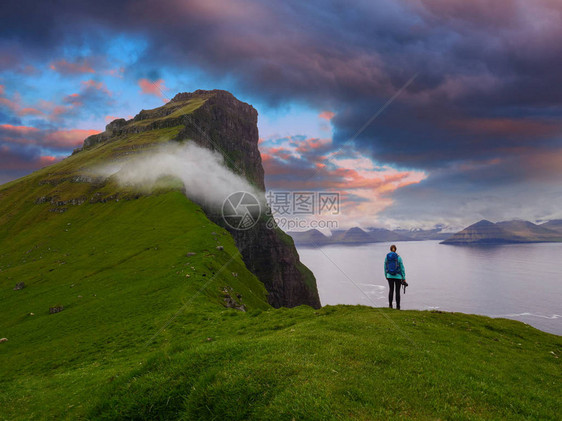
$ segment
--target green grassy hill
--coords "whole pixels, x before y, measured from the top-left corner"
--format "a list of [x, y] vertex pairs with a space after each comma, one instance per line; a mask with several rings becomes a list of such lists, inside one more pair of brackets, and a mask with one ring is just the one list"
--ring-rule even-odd
[[[307, 306], [275, 310], [268, 304], [265, 286], [247, 269], [229, 233], [209, 220], [201, 208], [185, 197], [174, 183], [164, 179], [158, 190], [147, 195], [117, 186], [113, 181], [97, 180], [89, 169], [102, 162], [152, 146], [174, 137], [183, 127], [173, 126], [140, 133], [128, 133], [108, 143], [97, 143], [59, 163], [0, 187], [0, 337], [9, 340], [0, 344], [0, 420], [51, 419], [319, 419], [555, 419], [559, 414], [562, 340], [518, 322], [469, 315], [336, 306], [315, 310]], [[225, 307], [225, 299], [245, 306], [246, 312]], [[63, 306], [61, 313], [49, 314], [49, 308]], [[198, 105], [180, 104], [183, 112]], [[25, 282], [25, 289], [13, 290], [18, 282]]]

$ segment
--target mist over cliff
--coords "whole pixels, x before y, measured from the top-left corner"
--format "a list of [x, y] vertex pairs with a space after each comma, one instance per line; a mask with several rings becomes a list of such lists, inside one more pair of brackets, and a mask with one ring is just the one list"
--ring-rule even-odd
[[185, 193], [189, 198], [215, 211], [219, 210], [227, 197], [236, 192], [248, 192], [265, 201], [263, 194], [244, 177], [235, 173], [227, 167], [221, 154], [193, 143], [167, 143], [152, 150], [145, 152], [126, 160], [101, 166], [95, 170], [100, 175], [106, 177], [114, 177], [121, 186], [131, 186], [142, 191], [151, 192], [158, 186], [158, 182], [167, 177], [171, 177], [180, 181], [183, 185]]

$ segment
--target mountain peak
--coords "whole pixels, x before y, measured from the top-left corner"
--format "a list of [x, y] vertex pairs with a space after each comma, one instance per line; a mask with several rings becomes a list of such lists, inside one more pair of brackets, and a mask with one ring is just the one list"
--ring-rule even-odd
[[496, 225], [494, 223], [486, 219], [483, 219], [471, 225], [471, 226], [468, 228], [473, 227], [489, 226]]
[[231, 93], [225, 90], [213, 89], [215, 90], [198, 90], [191, 92], [181, 92], [176, 94], [169, 102], [184, 102], [194, 98], [198, 98], [215, 96], [219, 96], [233, 99], [237, 101], [239, 100]]
[[355, 233], [359, 233], [362, 234], [367, 232], [362, 229], [363, 228], [357, 227], [352, 227], [346, 232], [351, 234]]
[[[75, 149], [74, 153], [91, 149], [100, 144], [133, 138], [139, 140], [128, 142], [126, 151], [120, 154], [128, 154], [144, 151], [162, 141], [177, 141], [192, 140], [199, 145], [219, 152], [223, 155], [226, 164], [230, 169], [246, 178], [259, 189], [265, 190], [263, 168], [258, 145], [257, 112], [254, 107], [239, 100], [227, 90], [197, 90], [193, 92], [182, 92], [175, 95], [172, 100], [162, 106], [148, 110], [142, 110], [131, 120], [120, 119], [114, 120], [107, 125], [104, 132], [86, 138], [82, 148]], [[153, 136], [157, 131], [166, 132], [166, 136]]]

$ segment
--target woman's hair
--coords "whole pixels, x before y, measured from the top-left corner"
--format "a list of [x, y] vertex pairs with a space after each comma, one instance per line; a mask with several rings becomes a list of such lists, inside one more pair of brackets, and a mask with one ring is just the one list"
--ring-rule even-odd
[[390, 251], [395, 252], [396, 252], [397, 248], [396, 245], [391, 245], [390, 247]]

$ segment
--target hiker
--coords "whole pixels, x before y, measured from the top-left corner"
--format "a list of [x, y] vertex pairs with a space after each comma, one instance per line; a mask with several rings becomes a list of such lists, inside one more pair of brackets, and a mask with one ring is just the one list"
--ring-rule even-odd
[[391, 245], [390, 252], [386, 256], [384, 264], [385, 276], [388, 282], [390, 290], [389, 291], [389, 308], [393, 308], [393, 303], [394, 289], [396, 293], [396, 308], [400, 311], [400, 288], [402, 283], [406, 281], [404, 264], [401, 257], [396, 252], [397, 249], [395, 245]]

